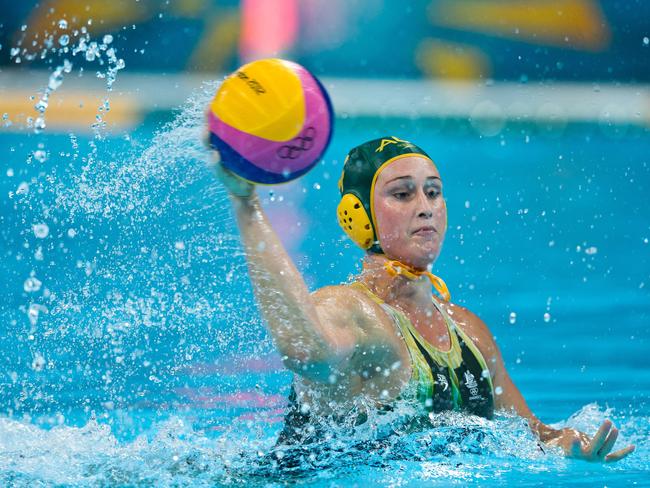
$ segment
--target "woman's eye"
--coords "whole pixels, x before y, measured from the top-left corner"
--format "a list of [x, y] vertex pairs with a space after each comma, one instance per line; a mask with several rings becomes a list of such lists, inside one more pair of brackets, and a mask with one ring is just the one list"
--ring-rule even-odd
[[407, 198], [409, 194], [408, 192], [397, 192], [393, 193], [393, 196], [399, 200], [402, 200]]
[[427, 192], [429, 198], [434, 198], [441, 194], [440, 190], [434, 189], [432, 189]]

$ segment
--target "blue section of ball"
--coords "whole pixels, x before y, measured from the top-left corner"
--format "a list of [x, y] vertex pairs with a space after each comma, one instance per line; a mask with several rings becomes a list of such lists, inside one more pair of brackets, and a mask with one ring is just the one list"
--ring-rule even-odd
[[301, 176], [311, 170], [313, 166], [308, 167], [301, 170], [292, 172], [276, 173], [268, 172], [263, 170], [249, 161], [238, 153], [223, 140], [213, 133], [210, 133], [210, 146], [219, 152], [222, 164], [237, 176], [254, 183], [271, 185], [285, 183]]

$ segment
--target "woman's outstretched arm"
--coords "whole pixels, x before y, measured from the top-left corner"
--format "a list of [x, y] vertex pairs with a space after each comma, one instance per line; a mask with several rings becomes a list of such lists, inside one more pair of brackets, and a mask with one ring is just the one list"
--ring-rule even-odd
[[499, 394], [495, 395], [495, 408], [504, 410], [515, 411], [518, 415], [527, 419], [531, 429], [541, 441], [549, 445], [561, 447], [567, 456], [592, 461], [618, 461], [634, 451], [635, 447], [631, 445], [617, 451], [611, 452], [618, 436], [618, 430], [610, 420], [605, 420], [593, 437], [574, 429], [567, 428], [555, 429], [541, 422], [531, 411], [522, 395], [511, 379], [505, 367], [501, 354], [491, 333], [481, 319], [463, 307], [454, 306], [455, 318], [463, 329], [472, 339], [483, 355], [488, 365], [495, 389], [499, 388]]

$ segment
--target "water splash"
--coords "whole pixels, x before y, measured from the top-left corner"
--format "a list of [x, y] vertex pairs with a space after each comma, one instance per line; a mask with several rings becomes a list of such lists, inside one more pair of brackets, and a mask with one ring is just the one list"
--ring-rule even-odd
[[[228, 430], [215, 436], [190, 426], [186, 419], [177, 416], [152, 425], [151, 429], [130, 441], [119, 441], [108, 426], [92, 419], [82, 427], [64, 426], [62, 418], [49, 431], [18, 420], [0, 418], [0, 480], [4, 484], [21, 480], [25, 483], [70, 484], [77, 486], [95, 486], [99, 484], [136, 484], [142, 482], [163, 486], [190, 484], [194, 486], [235, 485], [266, 486], [288, 482], [324, 486], [343, 481], [348, 483], [373, 481], [389, 486], [418, 484], [423, 481], [440, 486], [471, 483], [492, 484], [507, 483], [513, 479], [521, 481], [550, 482], [559, 475], [570, 476], [574, 469], [582, 475], [591, 464], [569, 460], [551, 452], [543, 453], [525, 424], [518, 417], [502, 415], [491, 421], [454, 413], [437, 415], [426, 430], [385, 437], [368, 438], [356, 431], [336, 432], [316, 449], [296, 447], [279, 450], [274, 445], [276, 432], [264, 425], [264, 419], [232, 424]], [[607, 413], [596, 406], [587, 406], [570, 419], [588, 422], [595, 416], [602, 417]], [[615, 476], [622, 468], [613, 466], [595, 466], [600, 477]], [[636, 417], [634, 421], [648, 429], [649, 419]]]
[[[20, 400], [4, 406], [14, 412], [37, 412], [48, 409], [64, 413], [82, 408], [86, 413], [110, 401], [116, 408], [157, 392], [173, 391], [184, 378], [177, 373], [195, 362], [211, 362], [232, 349], [267, 354], [272, 347], [256, 310], [245, 270], [245, 262], [225, 192], [207, 166], [207, 150], [200, 143], [205, 107], [215, 88], [214, 82], [199, 89], [174, 118], [143, 145], [129, 139], [91, 140], [83, 143], [75, 136], [70, 137], [71, 152], [50, 152], [45, 171], [25, 185], [26, 190], [15, 195], [17, 222], [32, 222], [28, 232], [24, 229], [30, 278], [23, 274], [20, 282], [28, 302], [18, 308], [23, 313], [11, 322], [12, 335], [16, 338], [16, 372], [22, 372], [20, 357], [30, 357], [22, 365], [33, 373], [32, 358], [41, 355], [53, 365], [39, 370], [39, 377], [20, 373], [3, 400], [6, 404], [13, 393]], [[59, 399], [76, 389], [91, 391], [89, 398], [68, 403]]]
[[[22, 46], [23, 38], [19, 39], [17, 45], [10, 50], [10, 57], [16, 63], [21, 63], [23, 59], [33, 61], [38, 57], [42, 59], [62, 59], [52, 72], [47, 85], [34, 107], [37, 113], [36, 119], [31, 119], [31, 126], [38, 135], [46, 128], [45, 114], [52, 94], [63, 84], [64, 76], [72, 72], [74, 65], [73, 58], [79, 57], [78, 64], [97, 64], [102, 68], [98, 72], [98, 76], [106, 79], [106, 89], [110, 93], [119, 71], [125, 68], [125, 61], [118, 57], [115, 49], [110, 46], [113, 41], [112, 35], [104, 35], [101, 41], [92, 40], [90, 34], [85, 26], [69, 32], [67, 20], [62, 19], [57, 22], [58, 32], [46, 32], [42, 34], [44, 39], [41, 51], [34, 51]], [[96, 136], [100, 137], [105, 126], [103, 115], [109, 108], [108, 98], [99, 108], [93, 126]], [[55, 38], [58, 34], [58, 48], [55, 44]], [[84, 70], [81, 65], [80, 74]]]

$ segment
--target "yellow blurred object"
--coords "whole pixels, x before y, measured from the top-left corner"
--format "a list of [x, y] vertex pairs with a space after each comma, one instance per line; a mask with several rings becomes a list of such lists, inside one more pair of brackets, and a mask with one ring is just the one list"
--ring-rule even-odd
[[246, 64], [223, 82], [211, 104], [211, 111], [224, 123], [240, 131], [275, 142], [284, 142], [296, 137], [303, 127], [305, 119], [305, 100], [301, 81], [296, 73], [287, 62], [279, 59], [265, 59]]
[[193, 52], [187, 64], [188, 69], [193, 69], [212, 72], [223, 72], [226, 63], [231, 55], [236, 52], [240, 34], [240, 18], [238, 12], [234, 11], [229, 13], [221, 12], [211, 15], [205, 23], [205, 30]]
[[[90, 132], [92, 124], [96, 122], [99, 107], [104, 103], [104, 97], [92, 92], [77, 92], [69, 91], [64, 94], [57, 94], [52, 97], [45, 113], [46, 130], [52, 130], [71, 129]], [[108, 125], [123, 128], [134, 126], [142, 120], [142, 112], [136, 100], [126, 95], [121, 95], [111, 98], [110, 111], [102, 113], [102, 119]], [[3, 111], [9, 114], [10, 119], [13, 123], [13, 127], [17, 128], [24, 127], [28, 117], [37, 118], [37, 113], [34, 108], [33, 93], [11, 91], [4, 93], [0, 93], [0, 105]]]
[[607, 22], [601, 11], [597, 1], [593, 0], [496, 0], [492, 1], [478, 0], [441, 0], [430, 3], [429, 18], [433, 24], [467, 31], [480, 32], [533, 43], [596, 51], [606, 48], [610, 40], [610, 34]]
[[466, 45], [443, 42], [431, 39], [424, 39], [417, 48], [416, 55], [416, 63], [423, 73], [431, 77], [453, 79], [473, 79], [490, 76], [491, 70], [489, 59], [480, 49]]

